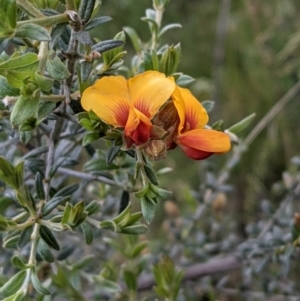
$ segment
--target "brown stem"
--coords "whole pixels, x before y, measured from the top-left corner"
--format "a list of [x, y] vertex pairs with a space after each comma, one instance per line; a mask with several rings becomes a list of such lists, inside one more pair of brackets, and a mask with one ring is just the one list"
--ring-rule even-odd
[[[196, 264], [192, 266], [185, 269], [185, 274], [183, 278], [183, 282], [184, 281], [190, 280], [209, 275], [222, 273], [227, 272], [234, 270], [241, 269], [242, 263], [234, 257], [224, 257], [226, 258], [212, 260], [205, 263]], [[154, 277], [151, 275], [142, 277], [138, 281], [138, 289], [139, 291], [151, 289], [156, 283], [155, 282]]]

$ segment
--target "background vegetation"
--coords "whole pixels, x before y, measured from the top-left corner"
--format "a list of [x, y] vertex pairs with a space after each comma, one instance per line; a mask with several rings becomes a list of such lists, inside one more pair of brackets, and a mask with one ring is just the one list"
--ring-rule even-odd
[[[100, 300], [156, 300], [243, 300], [298, 300], [300, 289], [298, 274], [300, 218], [297, 214], [299, 210], [300, 180], [300, 131], [299, 74], [300, 62], [298, 53], [300, 48], [300, 3], [296, 0], [234, 0], [172, 0], [166, 10], [162, 24], [179, 23], [184, 27], [171, 30], [163, 37], [163, 44], [175, 45], [181, 42], [182, 56], [178, 70], [197, 79], [190, 88], [200, 101], [215, 100], [215, 108], [210, 114], [210, 124], [223, 118], [225, 130], [251, 113], [257, 113], [251, 124], [240, 132], [231, 153], [196, 162], [186, 157], [177, 149], [169, 153], [166, 159], [154, 164], [161, 186], [174, 192], [169, 199], [159, 202], [155, 217], [147, 233], [137, 236], [109, 232], [99, 226], [99, 220], [111, 220], [118, 214], [121, 200], [126, 200], [127, 194], [102, 183], [92, 183], [87, 179], [74, 177], [70, 178], [58, 176], [52, 180], [58, 192], [69, 184], [80, 183], [80, 189], [71, 196], [70, 203], [74, 205], [81, 196], [87, 206], [92, 199], [101, 205], [101, 212], [88, 222], [93, 232], [94, 242], [83, 247], [84, 237], [78, 232], [57, 233], [62, 248], [60, 252], [54, 251], [56, 262], [48, 263], [38, 257], [38, 276], [44, 286], [55, 294], [43, 296], [41, 288], [37, 296], [34, 289], [30, 288], [28, 296], [35, 300]], [[89, 31], [92, 37], [104, 40], [111, 39], [125, 27], [133, 27], [143, 42], [151, 38], [147, 23], [140, 20], [147, 8], [151, 7], [151, 1], [126, 0], [104, 0], [96, 16], [111, 16], [113, 20]], [[2, 274], [0, 284], [4, 284], [21, 266], [13, 267], [7, 259], [17, 254], [28, 258], [30, 249], [17, 247], [8, 249], [4, 231], [0, 262]], [[72, 148], [71, 157], [79, 163], [75, 168], [70, 162], [70, 169], [81, 170], [85, 164], [85, 172], [94, 173], [95, 169], [86, 166], [95, 159], [98, 163], [108, 147], [104, 143], [93, 142], [93, 147], [102, 149], [98, 154], [90, 157], [88, 152], [79, 153], [78, 148]], [[25, 157], [29, 150], [19, 142], [19, 136], [15, 133], [16, 142], [9, 152], [4, 146], [9, 137], [2, 132], [0, 154], [14, 164], [29, 159]], [[7, 205], [5, 200], [8, 196], [16, 201], [11, 191], [3, 183], [0, 210], [1, 215], [12, 216], [15, 211]], [[128, 35], [124, 48], [128, 53], [124, 58], [126, 66], [130, 65], [135, 50]], [[96, 175], [106, 177], [110, 172], [115, 179], [123, 173], [106, 168]], [[283, 104], [268, 121], [265, 117], [277, 103]], [[64, 154], [65, 144], [58, 144], [56, 158]], [[136, 211], [140, 209], [139, 201], [131, 195], [132, 206]], [[261, 120], [265, 121], [254, 136], [253, 130]], [[175, 274], [169, 257], [179, 269]], [[186, 271], [179, 286], [181, 277], [179, 270]], [[165, 173], [165, 167], [171, 167], [174, 171]], [[30, 1], [38, 7], [42, 1]], [[63, 4], [59, 4], [59, 11], [65, 10]], [[155, 277], [157, 289], [152, 289]], [[124, 159], [121, 155], [119, 163]]]

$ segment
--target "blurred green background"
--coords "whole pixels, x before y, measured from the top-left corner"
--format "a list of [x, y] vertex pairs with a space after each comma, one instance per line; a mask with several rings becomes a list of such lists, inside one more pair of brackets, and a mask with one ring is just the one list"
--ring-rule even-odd
[[[298, 82], [300, 62], [298, 53], [300, 49], [300, 18], [300, 1], [294, 0], [234, 0], [172, 0], [164, 15], [162, 25], [180, 22], [184, 28], [170, 31], [164, 38], [163, 43], [176, 44], [180, 41], [182, 48], [182, 58], [178, 70], [196, 78], [196, 82], [190, 87], [199, 100], [216, 100], [216, 106], [210, 124], [221, 118], [226, 128], [255, 111], [256, 118], [249, 128], [241, 134], [245, 137], [255, 125], [288, 90]], [[291, 158], [299, 153], [300, 139], [300, 109], [299, 96], [296, 96], [258, 137], [243, 156], [242, 161], [234, 170], [230, 181], [235, 187], [234, 192], [230, 194], [230, 203], [241, 223], [238, 227], [240, 234], [244, 235], [243, 223], [253, 218], [261, 200], [269, 197], [274, 183], [281, 178], [283, 172], [287, 167]], [[112, 16], [113, 21], [97, 29], [97, 36], [101, 39], [109, 39], [126, 26], [134, 27], [143, 41], [147, 41], [150, 36], [147, 24], [139, 19], [144, 16], [145, 8], [151, 8], [151, 0], [104, 0], [99, 14]], [[165, 163], [175, 168], [175, 172], [167, 177], [171, 189], [175, 190], [182, 186], [176, 184], [185, 183], [197, 190], [199, 183], [199, 172], [202, 162], [196, 163], [181, 154], [180, 150], [175, 150]], [[128, 59], [134, 54], [129, 38], [125, 47], [128, 52]], [[222, 35], [217, 35], [218, 22], [222, 22], [218, 29]], [[212, 160], [225, 160], [215, 156]]]

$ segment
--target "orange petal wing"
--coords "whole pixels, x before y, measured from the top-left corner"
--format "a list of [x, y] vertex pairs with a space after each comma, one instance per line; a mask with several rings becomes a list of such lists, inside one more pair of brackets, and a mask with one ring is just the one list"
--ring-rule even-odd
[[150, 119], [153, 118], [160, 108], [170, 97], [175, 88], [175, 84], [173, 80], [169, 78], [166, 78], [164, 74], [156, 71], [148, 71], [137, 75], [133, 78], [128, 80], [129, 91], [131, 100], [134, 107], [141, 112]]
[[176, 144], [183, 148], [188, 147], [202, 152], [215, 153], [223, 153], [227, 152], [231, 149], [231, 145], [229, 136], [225, 133], [213, 130], [199, 129], [195, 129], [197, 130], [188, 131], [182, 134], [177, 136], [176, 140]]
[[108, 77], [104, 77], [98, 80], [94, 85], [87, 88], [83, 93], [81, 100], [82, 107], [87, 111], [91, 110], [95, 112], [103, 121], [116, 127], [125, 127], [132, 104], [130, 103], [127, 82], [125, 78], [121, 76], [110, 76]]
[[196, 129], [200, 129], [204, 127], [208, 122], [209, 119], [206, 111], [202, 105], [193, 95], [190, 91], [190, 90], [184, 88], [178, 87], [178, 89], [184, 102], [185, 110], [185, 119], [184, 130], [182, 131], [187, 131]]
[[132, 140], [132, 142], [136, 145], [141, 145], [145, 143], [149, 140], [151, 131], [152, 129], [152, 123], [147, 117], [137, 110], [133, 108], [130, 112], [124, 131], [125, 136], [131, 138], [126, 140], [128, 141]]

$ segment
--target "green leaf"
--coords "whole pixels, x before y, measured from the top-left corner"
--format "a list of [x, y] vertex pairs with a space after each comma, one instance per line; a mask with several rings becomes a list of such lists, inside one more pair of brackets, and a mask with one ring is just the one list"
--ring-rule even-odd
[[113, 219], [113, 223], [114, 222], [119, 225], [120, 223], [124, 224], [124, 220], [126, 220], [130, 218], [131, 205], [132, 204], [128, 203], [127, 207], [116, 217]]
[[131, 254], [131, 258], [135, 258], [139, 256], [144, 249], [149, 245], [149, 242], [148, 241], [144, 241], [139, 243], [135, 245], [134, 245], [130, 252]]
[[68, 224], [69, 218], [70, 218], [72, 209], [73, 209], [71, 204], [69, 203], [67, 203], [64, 210], [63, 216], [61, 222], [63, 224]]
[[[11, 39], [9, 38], [1, 38], [0, 41], [0, 54], [7, 49], [7, 48], [10, 44], [11, 43]], [[1, 35], [1, 28], [0, 30], [0, 37]]]
[[33, 286], [39, 294], [44, 295], [50, 295], [51, 293], [40, 281], [38, 277], [35, 269], [33, 267], [31, 270], [31, 281], [33, 285]]
[[123, 212], [128, 206], [130, 201], [130, 193], [126, 190], [125, 189], [122, 193], [121, 197], [119, 210], [119, 214]]
[[19, 188], [18, 187], [16, 180], [15, 173], [15, 167], [8, 162], [5, 158], [1, 157], [0, 158], [0, 180], [1, 180], [10, 186], [15, 189]]
[[32, 226], [25, 228], [21, 233], [21, 234], [18, 240], [18, 247], [21, 249], [22, 248], [30, 241], [32, 232]]
[[84, 237], [87, 245], [90, 245], [93, 241], [93, 233], [91, 228], [89, 224], [85, 222], [83, 222], [80, 226], [83, 232]]
[[220, 131], [224, 131], [224, 126], [223, 122], [224, 124], [223, 120], [219, 120], [215, 122], [212, 124], [212, 129]]
[[147, 195], [149, 190], [150, 190], [150, 186], [149, 184], [145, 184], [147, 185], [145, 186], [139, 191], [135, 193], [135, 195], [137, 198], [141, 198], [146, 195]]
[[85, 146], [93, 142], [94, 141], [98, 140], [100, 137], [99, 133], [87, 133], [89, 134], [85, 135], [82, 141], [82, 145]]
[[94, 128], [93, 124], [91, 120], [87, 118], [83, 118], [79, 120], [79, 124], [89, 131], [93, 131], [94, 129]]
[[92, 46], [92, 50], [97, 52], [101, 53], [105, 52], [114, 48], [120, 47], [120, 46], [124, 45], [124, 42], [120, 40], [111, 39], [113, 40], [108, 40], [100, 42]]
[[92, 263], [95, 259], [95, 255], [91, 254], [92, 255], [88, 255], [83, 258], [79, 261], [73, 265], [73, 269], [78, 270], [80, 270], [91, 264], [92, 264]]
[[79, 187], [79, 184], [77, 183], [73, 183], [75, 184], [71, 184], [63, 188], [57, 192], [55, 194], [53, 197], [64, 197], [72, 195]]
[[40, 172], [39, 171], [36, 175], [35, 180], [35, 185], [37, 197], [41, 200], [45, 200], [45, 194], [44, 187], [43, 178]]
[[124, 270], [123, 273], [123, 275], [127, 288], [132, 291], [136, 291], [137, 289], [137, 277], [132, 271], [128, 270]]
[[102, 228], [106, 230], [110, 230], [116, 232], [120, 232], [120, 229], [114, 221], [110, 220], [106, 220], [101, 222], [100, 221], [99, 226]]
[[10, 296], [16, 293], [22, 286], [26, 278], [27, 271], [26, 270], [22, 270], [16, 274], [7, 281], [0, 289], [0, 295], [1, 295], [5, 298]]
[[23, 181], [24, 173], [24, 161], [20, 162], [15, 168], [15, 180], [17, 187], [21, 187], [23, 185], [24, 179]]
[[144, 169], [147, 176], [147, 177], [152, 184], [157, 185], [159, 184], [158, 181], [157, 177], [152, 167], [148, 165], [144, 165]]
[[168, 76], [169, 75], [170, 75], [176, 71], [180, 61], [181, 55], [181, 49], [180, 44], [175, 45], [177, 46], [170, 46], [163, 54], [160, 62], [160, 66], [161, 66], [160, 70]]
[[[27, 70], [25, 71], [31, 70], [31, 66], [36, 64], [38, 62], [38, 58], [36, 54], [32, 53], [26, 53], [26, 54], [19, 56], [18, 56], [11, 58], [8, 60], [1, 63], [0, 64], [0, 70], [14, 70], [18, 69], [18, 71]], [[28, 68], [29, 66], [29, 70]]]
[[94, 0], [83, 0], [85, 1], [81, 1], [81, 4], [79, 9], [79, 13], [80, 17], [84, 22], [88, 22], [90, 19], [94, 10], [96, 1]]
[[[3, 217], [0, 213], [0, 232], [6, 231], [8, 224], [5, 218], [6, 217]], [[0, 201], [1, 203], [1, 198]]]
[[158, 187], [152, 184], [150, 184], [150, 188], [152, 192], [153, 191], [157, 197], [161, 199], [165, 199], [171, 196], [172, 194], [173, 193], [169, 191]]
[[40, 102], [37, 114], [38, 118], [43, 118], [47, 116], [51, 113], [52, 113], [55, 108], [56, 108], [56, 104], [54, 102], [50, 101], [46, 101], [44, 102]]
[[215, 102], [213, 101], [207, 100], [205, 101], [204, 101], [201, 103], [204, 108], [207, 112], [207, 113], [211, 113], [213, 111], [215, 104]]
[[42, 147], [38, 147], [33, 149], [27, 153], [23, 156], [23, 160], [25, 160], [37, 157], [42, 154], [48, 152], [49, 148], [48, 146], [40, 146]]
[[120, 232], [126, 234], [130, 234], [137, 235], [146, 233], [148, 229], [146, 225], [140, 223], [136, 223], [138, 224], [135, 224], [122, 228]]
[[37, 251], [42, 258], [46, 261], [51, 263], [52, 262], [55, 260], [53, 255], [47, 243], [41, 238], [38, 241], [37, 247]]
[[142, 212], [136, 212], [130, 215], [130, 219], [127, 221], [126, 226], [127, 227], [137, 223], [141, 218], [143, 216]]
[[176, 81], [176, 84], [181, 87], [187, 87], [194, 82], [195, 82], [195, 79], [190, 76], [189, 76], [185, 74], [181, 74]]
[[122, 145], [115, 145], [111, 147], [110, 148], [107, 153], [106, 158], [106, 163], [107, 165], [111, 164], [116, 157], [119, 153], [121, 149]]
[[1, 2], [0, 0], [1, 9], [4, 13], [5, 11], [5, 16], [7, 20], [9, 25], [12, 29], [16, 28], [17, 22], [17, 11], [16, 0], [2, 0]]
[[51, 247], [56, 250], [59, 250], [60, 248], [58, 243], [55, 237], [51, 231], [50, 229], [49, 229], [45, 226], [41, 225], [40, 230], [40, 234], [44, 241]]
[[30, 131], [20, 131], [19, 136], [20, 134], [20, 139], [21, 143], [25, 144], [24, 145], [28, 144], [32, 137], [32, 132]]
[[[126, 38], [125, 33], [122, 31], [121, 30], [114, 38], [114, 40], [123, 41], [123, 44], [120, 46], [105, 52], [102, 55], [103, 61], [105, 66], [108, 67], [112, 67], [113, 63], [118, 61], [123, 55], [121, 55], [122, 51]], [[123, 53], [124, 55], [124, 52]]]
[[23, 270], [28, 268], [28, 264], [23, 260], [24, 259], [19, 256], [21, 255], [14, 255], [11, 259], [12, 264], [19, 269], [22, 269]]
[[104, 23], [108, 22], [112, 20], [112, 18], [108, 16], [103, 16], [95, 18], [90, 21], [85, 25], [84, 30], [88, 31]]
[[94, 200], [88, 204], [85, 208], [85, 211], [88, 212], [88, 215], [91, 215], [100, 211], [101, 207], [99, 203], [95, 200]]
[[169, 24], [163, 27], [160, 31], [158, 35], [158, 38], [161, 38], [163, 34], [164, 34], [168, 31], [172, 29], [178, 28], [182, 28], [182, 25], [178, 23], [171, 23], [173, 24]]
[[5, 237], [5, 240], [3, 242], [3, 247], [7, 249], [17, 249], [18, 247], [18, 242], [20, 235], [15, 235], [13, 236]]
[[51, 37], [47, 30], [43, 27], [35, 24], [34, 23], [30, 23], [28, 24], [24, 24], [17, 28], [15, 35], [15, 37], [33, 39], [33, 40], [44, 41], [50, 41], [51, 39]]
[[42, 91], [47, 92], [51, 91], [54, 81], [54, 80], [48, 77], [42, 75], [37, 72], [35, 72], [35, 79], [38, 86], [41, 90]]
[[3, 98], [7, 96], [18, 96], [20, 93], [19, 89], [16, 88], [10, 85], [7, 80], [4, 76], [0, 75], [0, 98]]
[[123, 27], [123, 29], [125, 32], [129, 37], [137, 54], [140, 54], [142, 51], [142, 43], [137, 33], [133, 28], [129, 27]]
[[146, 197], [143, 197], [141, 200], [141, 207], [143, 215], [148, 224], [152, 221], [155, 215], [155, 213], [156, 205], [154, 201]]
[[20, 291], [18, 292], [15, 294], [14, 294], [9, 297], [2, 300], [3, 301], [25, 301], [25, 298], [24, 300], [26, 293], [24, 291]]
[[38, 109], [39, 105], [39, 97], [30, 97], [22, 95], [21, 95], [14, 106], [10, 117], [11, 123], [15, 126], [19, 125], [24, 122], [31, 117], [34, 116]]
[[42, 209], [42, 215], [45, 216], [49, 214], [52, 210], [56, 208], [60, 205], [62, 205], [66, 203], [66, 202], [70, 200], [70, 198], [69, 197], [57, 196], [59, 197], [54, 197], [46, 203]]
[[119, 284], [110, 280], [103, 278], [105, 277], [99, 276], [94, 276], [93, 279], [99, 286], [100, 284], [101, 289], [109, 293], [115, 293], [123, 291]]
[[226, 129], [232, 133], [236, 134], [242, 131], [249, 126], [256, 115], [257, 114], [253, 113], [251, 114], [237, 123], [233, 125], [230, 128]]
[[81, 81], [86, 81], [89, 77], [91, 73], [93, 65], [91, 62], [83, 61], [80, 65]]
[[55, 53], [54, 50], [49, 56], [48, 60], [46, 62], [46, 69], [50, 76], [51, 77], [54, 79], [59, 81], [67, 78], [71, 75], [70, 74], [68, 70], [64, 64], [58, 57]]

